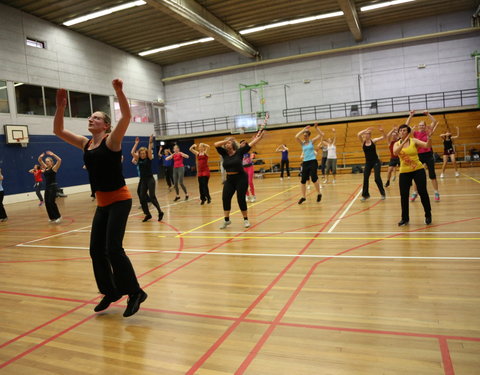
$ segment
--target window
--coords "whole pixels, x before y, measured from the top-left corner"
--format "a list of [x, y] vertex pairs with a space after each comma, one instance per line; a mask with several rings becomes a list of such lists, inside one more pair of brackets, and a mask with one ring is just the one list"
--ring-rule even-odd
[[92, 94], [91, 96], [92, 100], [92, 106], [93, 112], [97, 111], [101, 111], [106, 113], [110, 118], [111, 116], [110, 100], [108, 96], [105, 96]]
[[7, 92], [7, 88], [6, 81], [4, 81], [0, 80], [0, 113], [9, 113], [9, 108]]
[[[46, 108], [46, 115], [50, 116], [54, 116], [55, 115], [56, 107], [56, 95], [57, 89], [55, 88], [44, 87], [45, 104]], [[68, 102], [68, 98], [67, 100], [67, 105], [65, 109], [65, 115], [64, 113], [65, 118], [70, 116]]]
[[40, 86], [29, 85], [22, 83], [15, 83], [15, 92], [17, 107], [17, 111], [19, 114], [36, 115], [45, 115], [43, 101], [42, 87]]
[[132, 116], [132, 122], [143, 123], [154, 122], [153, 117], [153, 113], [151, 103], [135, 100], [130, 100], [130, 104]]
[[71, 112], [71, 117], [78, 118], [88, 118], [92, 112], [90, 104], [90, 94], [84, 93], [79, 92], [69, 91], [70, 104]]
[[30, 38], [27, 37], [26, 40], [26, 45], [29, 46], [37, 48], [45, 49], [46, 47], [46, 43], [42, 41], [37, 40]]

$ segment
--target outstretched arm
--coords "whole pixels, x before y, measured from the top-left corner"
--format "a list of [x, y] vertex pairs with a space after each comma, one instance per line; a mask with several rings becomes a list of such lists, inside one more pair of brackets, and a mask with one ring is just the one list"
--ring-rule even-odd
[[335, 128], [332, 128], [333, 135], [332, 144], [335, 145], [336, 143], [336, 132]]
[[109, 149], [113, 151], [121, 151], [121, 143], [130, 123], [131, 115], [129, 104], [127, 99], [123, 91], [123, 81], [120, 79], [115, 79], [112, 81], [112, 85], [115, 91], [119, 104], [120, 108], [121, 116], [117, 124], [107, 139], [106, 144]]
[[46, 154], [53, 157], [56, 161], [52, 168], [53, 171], [57, 172], [61, 165], [62, 161], [62, 159], [58, 156], [52, 152], [50, 151], [46, 151]]
[[310, 126], [306, 126], [306, 127], [299, 131], [295, 136], [296, 139], [300, 145], [303, 145], [303, 141], [301, 139], [302, 134], [310, 129]]
[[136, 161], [138, 158], [137, 148], [139, 143], [140, 142], [139, 137], [136, 137], [134, 144], [131, 151], [131, 155]]
[[74, 146], [83, 150], [88, 140], [85, 136], [78, 135], [64, 128], [64, 116], [65, 110], [67, 103], [67, 91], [64, 89], [58, 89], [56, 95], [56, 111], [55, 113], [53, 130], [54, 134], [66, 142]]
[[386, 135], [383, 128], [381, 127], [379, 127], [379, 130], [381, 133], [382, 134], [381, 137], [379, 137], [372, 139], [372, 142], [375, 143], [384, 139], [386, 139]]
[[406, 125], [410, 126], [410, 123], [415, 114], [415, 110], [411, 110], [409, 113], [409, 117], [407, 119], [405, 123]]
[[390, 143], [392, 140], [392, 136], [393, 132], [397, 130], [398, 128], [394, 126], [387, 134], [386, 137], [387, 137], [387, 141]]
[[230, 141], [235, 142], [235, 138], [233, 137], [227, 137], [226, 139], [219, 141], [215, 142], [214, 145], [217, 149], [217, 147], [221, 147], [225, 145], [226, 143]]
[[147, 154], [149, 159], [152, 160], [153, 158], [153, 151], [152, 153], [153, 147], [153, 133], [149, 138], [149, 142], [147, 150]]
[[459, 137], [460, 133], [459, 131], [459, 127], [457, 126], [456, 125], [457, 133], [454, 137], [453, 135], [452, 138], [456, 138], [455, 139]]
[[260, 131], [256, 133], [255, 137], [249, 142], [248, 143], [249, 146], [252, 147], [262, 139], [265, 133], [265, 131], [262, 126]]
[[47, 166], [46, 165], [43, 159], [43, 157], [46, 155], [43, 153], [39, 155], [38, 159], [37, 159], [42, 168], [42, 169], [46, 169]]
[[190, 146], [189, 151], [193, 153], [194, 155], [198, 155], [199, 153], [196, 149], [197, 145], [195, 144], [194, 144]]
[[363, 137], [364, 133], [368, 132], [369, 130], [370, 132], [374, 129], [372, 127], [368, 127], [370, 128], [367, 128], [358, 132], [357, 136], [361, 143], [363, 144], [364, 140]]
[[318, 141], [317, 140], [321, 138], [323, 133], [322, 133], [318, 127], [318, 125], [316, 122], [314, 125], [315, 131], [316, 129], [317, 135], [311, 140], [313, 144], [314, 142]]

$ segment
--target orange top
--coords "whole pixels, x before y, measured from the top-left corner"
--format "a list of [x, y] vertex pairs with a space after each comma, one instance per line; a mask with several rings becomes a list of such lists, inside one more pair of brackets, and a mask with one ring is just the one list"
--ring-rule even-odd
[[102, 207], [107, 206], [116, 202], [132, 199], [132, 195], [125, 184], [124, 186], [116, 190], [107, 192], [97, 191], [96, 190], [95, 194], [97, 201], [97, 206]]

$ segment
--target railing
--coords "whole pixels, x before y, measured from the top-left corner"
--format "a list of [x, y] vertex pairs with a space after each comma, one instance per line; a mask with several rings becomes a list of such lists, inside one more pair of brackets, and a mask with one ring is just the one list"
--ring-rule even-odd
[[[313, 121], [345, 117], [351, 117], [385, 113], [407, 112], [413, 109], [417, 110], [453, 107], [477, 104], [477, 89], [469, 89], [432, 93], [357, 101], [292, 108], [275, 111], [270, 113], [272, 122], [281, 123], [284, 117], [286, 123], [291, 122]], [[188, 121], [155, 124], [155, 131], [157, 136], [178, 135], [185, 135], [222, 130], [232, 131], [235, 127], [234, 116], [224, 116], [212, 118]]]
[[473, 105], [477, 104], [477, 89], [460, 90], [395, 97], [354, 101], [349, 102], [284, 109], [282, 113], [287, 123], [293, 119], [296, 121], [310, 121], [343, 117], [350, 117], [383, 113], [403, 112], [415, 109], [420, 109], [443, 108], [456, 106]]

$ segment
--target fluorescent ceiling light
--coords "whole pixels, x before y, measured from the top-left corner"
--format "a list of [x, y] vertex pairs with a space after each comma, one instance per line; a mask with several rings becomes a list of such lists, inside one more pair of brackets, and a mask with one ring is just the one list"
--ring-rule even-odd
[[166, 46], [154, 49], [141, 52], [137, 55], [144, 56], [174, 49], [182, 47], [199, 43], [203, 43], [207, 42], [212, 41], [215, 39], [211, 37], [207, 37], [205, 38], [199, 39], [181, 43]]
[[359, 9], [363, 12], [380, 8], [396, 5], [409, 2], [416, 1], [414, 0], [395, 0], [391, 1], [380, 3], [375, 4], [362, 7]]
[[137, 0], [139, 1], [134, 1], [100, 11], [89, 14], [64, 22], [63, 25], [70, 26], [103, 16], [108, 15], [112, 13], [131, 8], [137, 6], [145, 5], [147, 3], [142, 0]]
[[246, 29], [239, 31], [239, 33], [243, 35], [257, 32], [262, 31], [269, 29], [286, 26], [291, 25], [323, 19], [335, 17], [344, 15], [343, 11], [339, 11], [335, 12], [329, 13], [319, 15], [300, 18], [292, 20], [279, 22], [265, 25]]

